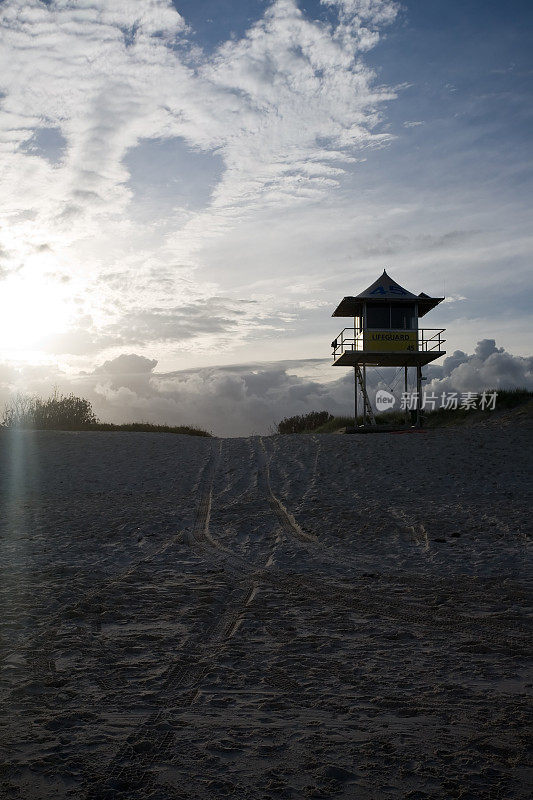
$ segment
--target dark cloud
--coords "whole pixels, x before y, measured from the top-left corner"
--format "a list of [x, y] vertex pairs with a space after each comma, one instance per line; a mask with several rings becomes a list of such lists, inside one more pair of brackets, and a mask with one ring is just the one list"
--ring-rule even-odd
[[143, 344], [153, 341], [184, 341], [200, 335], [226, 333], [236, 328], [238, 321], [244, 314], [244, 310], [228, 303], [221, 302], [218, 298], [211, 298], [203, 302], [169, 308], [136, 309], [125, 314], [111, 330], [115, 330], [119, 336], [134, 344]]
[[143, 405], [147, 398], [154, 396], [154, 389], [151, 379], [157, 363], [157, 359], [151, 359], [133, 353], [123, 354], [106, 362], [95, 370], [94, 374], [102, 376], [103, 393], [108, 390], [120, 393], [121, 389], [126, 389], [132, 393], [132, 397], [142, 398]]
[[[157, 360], [129, 352], [105, 362], [92, 373], [70, 378], [49, 367], [26, 368], [24, 372], [5, 366], [0, 371], [0, 392], [4, 396], [22, 387], [27, 391], [47, 391], [56, 386], [63, 391], [73, 391], [90, 399], [97, 413], [102, 419], [114, 422], [141, 420], [171, 424], [195, 424], [221, 435], [246, 435], [265, 432], [283, 417], [324, 409], [336, 415], [351, 415], [353, 406], [353, 370], [341, 368], [337, 369], [338, 378], [326, 383], [317, 378], [300, 376], [320, 375], [319, 369], [329, 360], [308, 360], [232, 365], [165, 373], [156, 373]], [[482, 340], [472, 355], [457, 351], [442, 364], [428, 367], [428, 391], [475, 391], [523, 386], [533, 389], [533, 358], [515, 356], [496, 346], [495, 340]], [[394, 388], [397, 396], [401, 394], [403, 371], [368, 369], [368, 385], [371, 398], [378, 388]]]
[[136, 375], [140, 374], [151, 373], [157, 364], [157, 360], [148, 358], [135, 354], [122, 354], [119, 356], [106, 362], [94, 371], [97, 373], [105, 373], [113, 375]]
[[[299, 377], [293, 371], [313, 373], [316, 368], [327, 361], [315, 359], [264, 364], [248, 364], [161, 374], [152, 371], [147, 393], [145, 381], [143, 399], [128, 395], [128, 401], [143, 419], [148, 415], [156, 421], [182, 422], [189, 421], [225, 435], [244, 435], [254, 432], [264, 432], [283, 417], [324, 409], [336, 414], [347, 415], [353, 412], [353, 372], [339, 368], [337, 379], [327, 383], [308, 377]], [[428, 369], [428, 391], [480, 391], [484, 389], [525, 386], [533, 389], [533, 358], [524, 358], [507, 353], [492, 340], [482, 340], [472, 355], [456, 352], [441, 365]], [[389, 388], [392, 383], [398, 397], [403, 388], [402, 376], [395, 370], [372, 370], [368, 370], [368, 385], [371, 396], [378, 388]], [[122, 380], [116, 373], [108, 389], [101, 388], [106, 404], [117, 407], [125, 396], [120, 390], [133, 388], [131, 377]], [[141, 366], [146, 369], [151, 362], [145, 358]]]
[[243, 326], [256, 327], [259, 322], [259, 315], [255, 301], [233, 300], [221, 297], [209, 297], [204, 300], [170, 307], [138, 308], [124, 311], [115, 322], [97, 329], [91, 316], [80, 317], [70, 330], [44, 338], [41, 345], [46, 352], [58, 354], [91, 355], [113, 347], [139, 346], [159, 341], [185, 342], [197, 338], [205, 339], [210, 336], [229, 337]]
[[[266, 431], [283, 417], [324, 409], [334, 414], [350, 415], [353, 407], [353, 370], [338, 369], [338, 378], [327, 383], [294, 374], [294, 370], [312, 375], [319, 366], [327, 364], [327, 360], [309, 360], [251, 364], [208, 368], [163, 374], [150, 370], [150, 380], [145, 377], [152, 360], [142, 358], [138, 363], [137, 381], [142, 387], [142, 397], [123, 394], [124, 389], [131, 391], [134, 386], [134, 375], [122, 376], [114, 372], [112, 382], [99, 389], [106, 403], [118, 410], [122, 400], [126, 400], [138, 417], [175, 423], [187, 421], [206, 427], [219, 434], [240, 435]], [[474, 354], [454, 353], [441, 365], [428, 369], [428, 391], [480, 391], [484, 389], [526, 386], [533, 389], [533, 359], [515, 356], [496, 346], [494, 339], [479, 342]], [[370, 396], [379, 388], [389, 388], [393, 384], [397, 397], [403, 389], [403, 370], [371, 370], [367, 371]]]

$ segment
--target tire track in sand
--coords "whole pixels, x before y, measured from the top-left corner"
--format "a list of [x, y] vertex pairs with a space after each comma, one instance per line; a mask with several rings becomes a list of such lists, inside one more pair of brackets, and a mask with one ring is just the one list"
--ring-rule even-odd
[[225, 550], [225, 548], [211, 536], [210, 529], [210, 523], [213, 493], [214, 481], [218, 466], [220, 462], [222, 451], [222, 440], [220, 440], [214, 454], [211, 453], [204, 467], [203, 474], [200, 479], [198, 489], [200, 493], [200, 498], [194, 523], [192, 528], [188, 533], [188, 542], [191, 547], [197, 544], [208, 541], [210, 545]]
[[[156, 786], [154, 765], [170, 754], [177, 734], [165, 719], [165, 715], [172, 706], [178, 705], [184, 710], [192, 706], [198, 698], [201, 685], [227, 641], [232, 638], [241, 626], [246, 609], [252, 602], [258, 590], [257, 582], [252, 581], [231, 591], [224, 607], [204, 630], [201, 643], [189, 641], [185, 652], [181, 652], [159, 678], [157, 708], [146, 716], [119, 745], [114, 754], [102, 770], [85, 778], [83, 784], [86, 800], [111, 800], [118, 793], [147, 792]], [[237, 559], [229, 557], [230, 551], [212, 536], [210, 526], [214, 481], [221, 458], [222, 441], [206, 462], [197, 484], [200, 495], [194, 524], [187, 534], [188, 544], [212, 561], [213, 550], [217, 550], [227, 570], [238, 584], [242, 584], [243, 570]]]
[[263, 440], [260, 436], [256, 454], [258, 492], [266, 499], [269, 509], [279, 524], [280, 531], [273, 537], [262, 564], [254, 564], [244, 558], [239, 558], [213, 536], [210, 529], [215, 479], [222, 455], [222, 441], [206, 463], [198, 482], [199, 500], [194, 523], [187, 536], [189, 546], [197, 548], [208, 561], [213, 561], [213, 554], [217, 551], [217, 563], [239, 586], [230, 592], [222, 610], [204, 631], [202, 644], [190, 642], [187, 647], [160, 677], [158, 708], [148, 715], [125, 739], [102, 772], [87, 779], [84, 785], [87, 800], [112, 799], [116, 792], [148, 791], [156, 786], [155, 765], [170, 755], [177, 734], [165, 719], [167, 710], [177, 704], [184, 710], [194, 705], [201, 693], [201, 685], [230, 639], [236, 635], [259, 591], [261, 583], [276, 586], [276, 580], [268, 581], [268, 571], [272, 564], [275, 550], [282, 540], [281, 532], [306, 543], [317, 543], [317, 538], [303, 531], [294, 517], [272, 490], [268, 458]]
[[259, 437], [260, 447], [258, 455], [259, 469], [263, 472], [266, 492], [271, 509], [281, 524], [284, 531], [293, 537], [296, 536], [299, 540], [316, 544], [318, 543], [317, 537], [303, 530], [292, 514], [278, 497], [274, 493], [271, 486], [269, 462], [263, 437]]

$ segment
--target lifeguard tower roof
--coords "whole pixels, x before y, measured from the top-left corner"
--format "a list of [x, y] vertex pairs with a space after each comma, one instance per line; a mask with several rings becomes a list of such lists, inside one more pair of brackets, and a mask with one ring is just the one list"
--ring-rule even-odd
[[422, 292], [418, 295], [413, 294], [396, 283], [384, 270], [381, 276], [365, 290], [356, 296], [344, 297], [333, 313], [332, 317], [358, 317], [363, 315], [363, 303], [382, 301], [404, 303], [408, 301], [418, 303], [418, 318], [422, 317], [442, 301], [444, 297], [433, 298]]

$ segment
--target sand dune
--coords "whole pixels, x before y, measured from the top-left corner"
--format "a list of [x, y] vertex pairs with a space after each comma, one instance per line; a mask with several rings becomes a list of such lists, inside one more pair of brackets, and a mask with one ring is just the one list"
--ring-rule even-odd
[[531, 517], [531, 426], [527, 422], [513, 426], [488, 426], [373, 436], [299, 436], [217, 440], [163, 434], [26, 432], [0, 436], [3, 516], [1, 522], [1, 796], [7, 798], [287, 798], [527, 798], [531, 781], [526, 758], [531, 685], [526, 608], [530, 577], [526, 547]]

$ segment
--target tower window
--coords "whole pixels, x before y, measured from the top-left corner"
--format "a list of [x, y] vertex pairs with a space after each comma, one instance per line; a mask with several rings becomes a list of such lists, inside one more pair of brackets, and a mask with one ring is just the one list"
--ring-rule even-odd
[[367, 306], [367, 327], [375, 329], [390, 329], [390, 305], [382, 306]]
[[416, 313], [415, 304], [398, 304], [394, 303], [386, 305], [367, 305], [367, 311], [366, 316], [368, 329], [391, 329], [412, 330], [416, 330]]
[[395, 304], [391, 306], [391, 329], [403, 329], [412, 330], [416, 328], [416, 317], [414, 304], [397, 305]]

